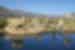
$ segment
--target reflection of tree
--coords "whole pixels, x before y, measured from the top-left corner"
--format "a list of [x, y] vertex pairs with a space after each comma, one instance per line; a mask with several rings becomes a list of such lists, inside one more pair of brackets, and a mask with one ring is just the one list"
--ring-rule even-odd
[[67, 38], [64, 39], [64, 44], [68, 44], [71, 43], [72, 40]]
[[52, 36], [55, 40], [56, 36], [56, 28], [52, 28], [54, 29], [52, 32]]

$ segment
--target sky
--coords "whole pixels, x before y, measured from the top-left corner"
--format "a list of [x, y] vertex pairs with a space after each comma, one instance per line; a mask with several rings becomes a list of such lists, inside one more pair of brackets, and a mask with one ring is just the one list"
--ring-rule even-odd
[[0, 0], [0, 5], [3, 6], [13, 9], [21, 9], [25, 11], [30, 11], [34, 13], [38, 13], [49, 14], [62, 14], [66, 12], [75, 12], [75, 0]]

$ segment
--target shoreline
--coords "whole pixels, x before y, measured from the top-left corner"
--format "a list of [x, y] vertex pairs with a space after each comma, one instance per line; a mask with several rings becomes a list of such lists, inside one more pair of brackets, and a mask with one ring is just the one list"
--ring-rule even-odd
[[70, 34], [75, 33], [75, 30], [64, 30], [64, 33], [67, 34], [67, 33], [69, 34], [72, 33]]
[[[37, 35], [41, 33], [44, 34], [42, 33], [49, 32], [53, 33], [57, 32], [61, 32], [63, 31], [59, 31], [53, 30], [49, 31], [45, 30], [47, 31], [42, 31], [34, 33], [34, 34], [38, 34]], [[63, 30], [64, 35], [65, 34], [70, 34], [75, 33], [75, 30]], [[0, 29], [0, 32], [8, 33], [6, 31]], [[33, 35], [33, 33], [30, 33], [30, 35]], [[26, 34], [26, 33], [25, 32], [25, 34]]]

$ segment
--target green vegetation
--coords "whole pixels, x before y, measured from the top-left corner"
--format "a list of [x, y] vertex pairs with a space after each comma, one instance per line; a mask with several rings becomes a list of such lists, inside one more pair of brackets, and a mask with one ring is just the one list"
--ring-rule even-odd
[[[56, 18], [55, 19], [47, 19], [47, 18], [46, 19], [45, 18], [44, 19], [42, 18], [40, 19], [40, 18], [37, 20], [39, 23], [37, 23], [37, 24], [46, 24], [46, 28], [48, 31], [56, 31], [56, 29], [59, 19], [56, 19]], [[9, 23], [7, 23], [7, 19], [4, 18], [0, 18], [0, 29], [4, 29], [5, 26]], [[25, 24], [24, 25], [19, 25], [17, 26], [18, 28], [23, 28], [23, 26], [25, 26]], [[34, 21], [36, 21], [34, 18], [32, 20], [34, 19]], [[28, 24], [26, 23], [26, 24]], [[30, 23], [29, 23], [30, 24]], [[36, 23], [35, 23], [36, 24]]]

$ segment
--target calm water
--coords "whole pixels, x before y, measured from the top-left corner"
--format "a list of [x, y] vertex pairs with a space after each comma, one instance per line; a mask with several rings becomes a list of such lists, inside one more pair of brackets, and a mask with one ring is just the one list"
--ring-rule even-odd
[[[72, 44], [75, 44], [75, 34], [71, 34], [67, 35], [64, 36], [64, 33], [58, 32], [56, 32], [56, 35], [52, 35], [52, 33], [50, 32], [45, 32], [47, 33], [41, 36], [39, 37], [41, 38], [29, 37], [25, 37], [23, 41], [24, 41], [23, 45], [24, 43], [24, 47], [22, 48], [23, 50], [28, 49], [26, 50], [33, 49], [38, 49], [39, 47], [39, 50], [43, 49], [48, 50], [51, 48], [65, 48], [64, 43], [64, 38], [67, 39], [71, 40], [71, 41], [68, 45], [69, 49], [71, 46], [73, 49], [74, 45]], [[0, 45], [3, 45], [4, 43], [4, 46], [0, 46], [2, 48], [3, 47], [8, 50], [11, 50], [11, 42], [13, 41], [9, 40], [5, 40], [2, 38], [0, 38]]]

